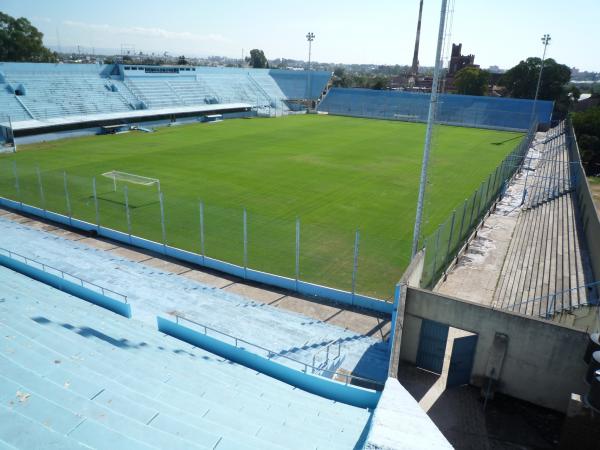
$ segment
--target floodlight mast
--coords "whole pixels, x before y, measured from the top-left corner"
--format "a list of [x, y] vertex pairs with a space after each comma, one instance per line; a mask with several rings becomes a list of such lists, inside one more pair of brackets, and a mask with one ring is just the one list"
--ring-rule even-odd
[[427, 181], [428, 167], [431, 145], [431, 139], [439, 94], [438, 89], [440, 74], [442, 67], [442, 51], [445, 28], [445, 23], [447, 8], [447, 0], [442, 0], [441, 7], [435, 65], [431, 92], [429, 109], [422, 163], [418, 198], [416, 215], [413, 236], [411, 259], [415, 256], [418, 250], [418, 246], [421, 229], [425, 192]]
[[542, 74], [543, 71], [547, 47], [551, 40], [551, 36], [548, 34], [544, 34], [541, 40], [544, 46], [544, 48], [541, 63], [540, 71], [538, 77], [534, 99], [532, 107], [532, 115], [530, 121], [532, 125], [535, 118], [537, 103], [539, 92], [541, 86]]
[[306, 36], [309, 46], [308, 60], [307, 89], [307, 99], [310, 99], [311, 87], [311, 78], [310, 74], [311, 68], [311, 60], [312, 42], [315, 38], [315, 34], [311, 32], [309, 32]]

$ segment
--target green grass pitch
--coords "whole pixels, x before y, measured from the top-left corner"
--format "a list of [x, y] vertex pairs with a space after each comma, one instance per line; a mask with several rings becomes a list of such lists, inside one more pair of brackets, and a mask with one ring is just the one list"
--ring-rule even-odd
[[[69, 206], [74, 217], [96, 222], [91, 179], [96, 176], [101, 225], [127, 232], [128, 226], [122, 182], [114, 192], [112, 180], [100, 175], [112, 169], [160, 179], [165, 202], [167, 244], [200, 253], [199, 202], [204, 201], [205, 255], [243, 265], [243, 207], [248, 211], [248, 267], [294, 278], [295, 274], [295, 219], [301, 219], [300, 279], [347, 290], [351, 289], [355, 230], [360, 229], [360, 240], [356, 292], [390, 299], [395, 283], [408, 263], [415, 212], [425, 128], [423, 124], [329, 116], [303, 115], [275, 119], [229, 120], [216, 124], [197, 124], [158, 129], [155, 133], [132, 132], [118, 135], [86, 137], [22, 146], [16, 154], [0, 156], [0, 193], [5, 196], [43, 207], [35, 166], [39, 166], [44, 189], [45, 207], [66, 215]], [[434, 230], [460, 202], [469, 196], [519, 142], [520, 133], [442, 126], [436, 131], [427, 198], [425, 236]], [[127, 185], [132, 234], [162, 242], [160, 211], [156, 186]], [[65, 199], [63, 170], [67, 172], [70, 206]], [[19, 193], [15, 187], [12, 160], [18, 165]]]

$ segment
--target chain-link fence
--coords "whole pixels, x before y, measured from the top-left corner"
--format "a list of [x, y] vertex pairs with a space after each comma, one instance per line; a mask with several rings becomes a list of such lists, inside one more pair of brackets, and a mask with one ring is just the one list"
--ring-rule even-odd
[[449, 264], [457, 255], [464, 243], [475, 229], [492, 205], [507, 187], [509, 181], [521, 165], [526, 155], [535, 133], [537, 122], [522, 139], [518, 145], [496, 168], [480, 185], [469, 198], [465, 199], [437, 229], [428, 237], [424, 241], [421, 246], [426, 248], [424, 267], [420, 285], [425, 288], [432, 288], [440, 278]]
[[[410, 243], [404, 236], [397, 239], [384, 238], [373, 232], [333, 226], [299, 218], [277, 218], [259, 211], [204, 202], [163, 186], [162, 192], [157, 184], [146, 185], [120, 181], [106, 176], [86, 177], [26, 164], [14, 158], [2, 158], [0, 162], [0, 195], [12, 200], [85, 221], [100, 227], [112, 229], [155, 242], [250, 269], [386, 300], [392, 300], [394, 286], [409, 262]], [[434, 284], [522, 162], [533, 135], [531, 131], [482, 183], [476, 191], [455, 209], [452, 213], [422, 245], [427, 247], [422, 285], [429, 288]]]
[[161, 192], [157, 184], [147, 185], [115, 180], [109, 176], [86, 177], [24, 164], [13, 158], [0, 159], [0, 193], [2, 197], [66, 216], [88, 222], [98, 227], [116, 230], [131, 235], [242, 267], [384, 300], [392, 300], [394, 286], [408, 262], [409, 244], [403, 238], [393, 239], [383, 238], [374, 233], [313, 222], [301, 218], [283, 219], [270, 216], [242, 207], [228, 207], [187, 197], [163, 187]]

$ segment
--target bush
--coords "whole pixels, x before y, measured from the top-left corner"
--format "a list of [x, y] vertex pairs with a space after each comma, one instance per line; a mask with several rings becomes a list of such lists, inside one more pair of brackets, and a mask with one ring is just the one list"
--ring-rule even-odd
[[572, 121], [576, 134], [581, 154], [581, 158], [587, 175], [597, 175], [600, 171], [600, 106], [589, 109], [585, 111], [572, 114]]

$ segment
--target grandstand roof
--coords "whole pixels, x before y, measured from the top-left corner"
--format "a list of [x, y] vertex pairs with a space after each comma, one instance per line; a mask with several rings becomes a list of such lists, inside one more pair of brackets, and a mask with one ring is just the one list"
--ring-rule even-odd
[[244, 110], [249, 110], [253, 106], [246, 103], [229, 103], [227, 104], [212, 104], [188, 106], [177, 106], [153, 109], [124, 111], [108, 113], [104, 113], [81, 115], [74, 115], [36, 120], [32, 119], [26, 120], [13, 121], [12, 126], [14, 131], [18, 131], [29, 130], [80, 124], [105, 123], [117, 120], [150, 120], [157, 117], [192, 114], [201, 114], [215, 111], [224, 112]]

